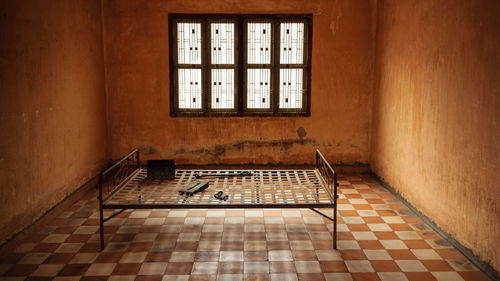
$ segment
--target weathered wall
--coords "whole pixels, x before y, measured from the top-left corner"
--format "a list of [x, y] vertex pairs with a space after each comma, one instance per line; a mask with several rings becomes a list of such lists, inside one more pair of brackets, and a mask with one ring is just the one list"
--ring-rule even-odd
[[107, 154], [104, 80], [101, 32], [101, 4], [99, 0], [61, 1], [7, 1], [0, 1], [0, 194], [0, 244], [33, 221], [97, 173], [107, 162]]
[[[105, 55], [108, 98], [109, 136], [112, 157], [116, 158], [138, 147], [146, 158], [175, 158], [178, 163], [201, 164], [230, 163], [314, 163], [314, 147], [319, 147], [332, 162], [367, 163], [369, 159], [369, 128], [372, 92], [373, 88], [375, 1], [355, 0], [334, 1], [270, 0], [248, 1], [181, 0], [161, 1], [109, 0], [104, 3], [105, 27]], [[225, 118], [170, 118], [168, 22], [168, 13], [313, 13], [312, 94], [311, 116], [306, 118], [241, 117]], [[307, 134], [300, 137], [297, 130], [302, 126]]]
[[484, 261], [490, 261], [494, 268], [500, 269], [500, 74], [500, 2], [495, 0], [459, 1], [455, 0], [443, 1], [380, 0], [378, 8], [377, 41], [377, 53], [378, 93], [374, 100], [371, 164], [373, 171], [391, 185], [424, 214], [463, 245], [470, 248]]

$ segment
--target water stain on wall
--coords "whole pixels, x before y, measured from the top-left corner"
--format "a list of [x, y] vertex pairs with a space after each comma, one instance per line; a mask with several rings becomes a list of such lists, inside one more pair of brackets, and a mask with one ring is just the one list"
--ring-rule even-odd
[[[268, 141], [250, 140], [237, 141], [235, 142], [224, 144], [218, 144], [203, 148], [196, 149], [192, 150], [187, 149], [183, 147], [174, 151], [172, 155], [188, 154], [204, 156], [211, 156], [218, 157], [222, 156], [226, 153], [231, 152], [238, 152], [242, 153], [247, 151], [251, 151], [256, 149], [271, 148], [274, 150], [284, 152], [289, 150], [295, 145], [312, 145], [316, 147], [317, 143], [315, 139], [307, 139], [302, 138], [298, 139], [294, 139], [272, 140]], [[303, 135], [301, 136], [305, 136], [305, 129]]]
[[307, 134], [307, 133], [303, 127], [299, 127], [297, 130], [297, 134], [300, 139], [303, 139]]

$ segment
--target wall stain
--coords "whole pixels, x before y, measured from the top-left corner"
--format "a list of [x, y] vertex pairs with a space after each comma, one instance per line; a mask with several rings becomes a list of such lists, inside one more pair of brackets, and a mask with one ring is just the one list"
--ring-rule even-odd
[[307, 134], [307, 133], [303, 127], [299, 127], [297, 130], [297, 134], [300, 139], [303, 139]]
[[302, 138], [298, 139], [294, 139], [272, 140], [268, 141], [248, 140], [234, 142], [220, 145], [218, 144], [210, 147], [197, 149], [193, 150], [187, 150], [184, 146], [173, 152], [174, 155], [183, 154], [206, 155], [217, 157], [221, 156], [228, 152], [243, 152], [248, 150], [252, 150], [256, 148], [269, 148], [278, 149], [281, 151], [285, 151], [289, 150], [292, 146], [297, 145], [312, 145], [316, 147], [317, 143], [315, 139], [307, 139]]
[[150, 146], [148, 150], [147, 154], [157, 154], [158, 152], [159, 151], [155, 148], [151, 146]]
[[332, 37], [335, 37], [337, 30], [339, 29], [338, 24], [343, 15], [342, 12], [341, 6], [339, 4], [337, 0], [333, 3], [332, 8], [332, 12], [335, 16], [335, 20], [331, 21], [329, 26], [331, 31]]
[[150, 155], [157, 154], [160, 152], [157, 149], [151, 146], [147, 147], [140, 147], [139, 149], [141, 154]]

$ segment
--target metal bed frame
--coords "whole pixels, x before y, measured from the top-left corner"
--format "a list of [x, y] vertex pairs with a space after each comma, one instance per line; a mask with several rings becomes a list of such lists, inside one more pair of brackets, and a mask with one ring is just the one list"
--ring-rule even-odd
[[[226, 209], [235, 208], [308, 208], [333, 222], [333, 248], [337, 249], [337, 212], [338, 186], [337, 175], [320, 151], [316, 149], [316, 162], [315, 169], [305, 170], [292, 170], [288, 169], [274, 170], [250, 170], [251, 174], [234, 176], [242, 170], [176, 170], [175, 180], [151, 180], [146, 177], [147, 169], [141, 169], [139, 150], [135, 149], [99, 174], [99, 192], [100, 242], [101, 250], [104, 250], [104, 223], [127, 209], [199, 209], [222, 208]], [[191, 196], [182, 195], [177, 191], [196, 180], [200, 176], [209, 178], [210, 186], [207, 190], [195, 194]], [[315, 208], [333, 208], [333, 217], [329, 217]], [[228, 195], [227, 200], [217, 200], [214, 196], [219, 190]], [[108, 217], [104, 218], [104, 209], [117, 210]], [[209, 176], [225, 174], [223, 178]]]

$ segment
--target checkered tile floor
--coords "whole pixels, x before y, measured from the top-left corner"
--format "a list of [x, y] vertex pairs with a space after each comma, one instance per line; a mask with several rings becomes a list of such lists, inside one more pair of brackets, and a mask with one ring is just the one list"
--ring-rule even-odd
[[[224, 281], [253, 280], [289, 281], [298, 280], [380, 280], [384, 281], [401, 280], [437, 280], [441, 281], [468, 280], [489, 280], [485, 275], [390, 193], [379, 185], [372, 177], [365, 175], [341, 175], [340, 182], [338, 250], [332, 250], [332, 223], [308, 209], [166, 210], [129, 210], [105, 223], [106, 238], [106, 249], [99, 253], [98, 216], [96, 194], [90, 193], [1, 260], [0, 267], [0, 280], [161, 280], [165, 281], [210, 280]], [[324, 213], [331, 214], [332, 209], [322, 209]]]

